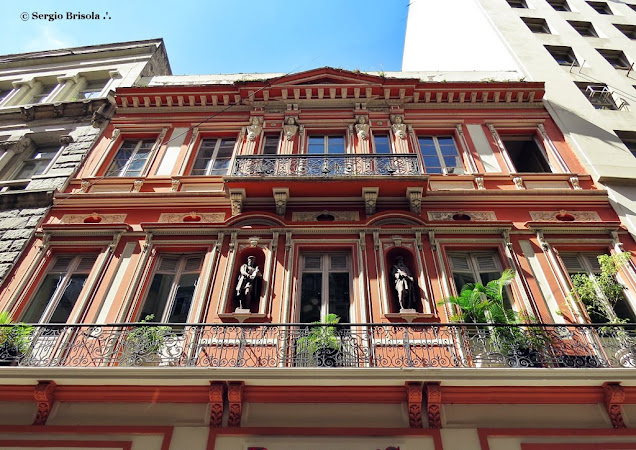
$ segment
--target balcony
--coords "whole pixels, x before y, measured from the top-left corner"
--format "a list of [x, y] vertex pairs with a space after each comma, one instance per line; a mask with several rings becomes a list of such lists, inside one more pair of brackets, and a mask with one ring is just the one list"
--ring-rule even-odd
[[[465, 368], [496, 367], [519, 368], [636, 368], [636, 325], [571, 325], [423, 324], [340, 324], [333, 326], [298, 324], [144, 324], [69, 325], [50, 324], [32, 326], [19, 352], [9, 346], [7, 341], [0, 345], [0, 365], [30, 367], [113, 367], [149, 366], [164, 367], [224, 368], [293, 368], [302, 367], [367, 368]], [[2, 336], [12, 335], [9, 329]]]
[[305, 154], [299, 155], [237, 156], [231, 174], [235, 177], [317, 177], [321, 178], [342, 177], [408, 176], [416, 176], [422, 174], [416, 154], [408, 154], [381, 155], [373, 154], [329, 155], [312, 155]]

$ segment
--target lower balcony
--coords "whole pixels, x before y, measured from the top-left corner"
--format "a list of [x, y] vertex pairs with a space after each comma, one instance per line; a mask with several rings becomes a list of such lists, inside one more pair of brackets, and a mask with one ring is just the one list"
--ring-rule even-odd
[[636, 330], [633, 325], [563, 325], [427, 324], [341, 324], [335, 325], [279, 324], [145, 324], [72, 325], [9, 325], [1, 327], [0, 365], [32, 367], [124, 367], [136, 366], [228, 368], [293, 368], [301, 367], [366, 368], [477, 368], [484, 367], [531, 368], [636, 368]]

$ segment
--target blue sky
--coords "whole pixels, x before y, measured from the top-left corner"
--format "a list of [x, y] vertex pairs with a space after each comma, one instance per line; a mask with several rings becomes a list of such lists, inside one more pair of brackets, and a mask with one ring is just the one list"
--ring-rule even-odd
[[[266, 72], [294, 72], [325, 66], [367, 71], [400, 71], [409, 0], [265, 0], [210, 0], [206, 1], [178, 0], [142, 1], [138, 0], [84, 1], [69, 0], [45, 1], [19, 1], [3, 2], [0, 21], [3, 37], [0, 41], [0, 54], [7, 54], [160, 37], [165, 41], [174, 74], [200, 74]], [[89, 14], [93, 12], [101, 15], [99, 20], [66, 19], [67, 12]], [[49, 20], [33, 18], [33, 14], [61, 14], [63, 19]]]

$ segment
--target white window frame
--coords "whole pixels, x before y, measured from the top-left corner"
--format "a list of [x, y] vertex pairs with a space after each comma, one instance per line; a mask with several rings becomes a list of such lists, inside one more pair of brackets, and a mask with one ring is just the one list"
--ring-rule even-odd
[[[441, 174], [446, 175], [450, 173], [457, 174], [465, 174], [466, 170], [464, 164], [463, 156], [461, 151], [454, 136], [450, 134], [448, 135], [418, 135], [417, 137], [419, 156], [424, 172], [428, 174], [435, 174], [437, 173], [427, 171], [427, 167], [424, 162], [424, 157], [422, 150], [420, 139], [432, 138], [433, 143], [441, 170]], [[453, 170], [449, 171], [449, 168], [446, 164], [441, 149], [438, 138], [447, 138], [447, 137], [451, 138], [456, 152], [456, 160], [459, 164], [459, 167], [456, 166], [452, 168]]]
[[[310, 155], [331, 155], [333, 156], [349, 154], [348, 141], [346, 133], [335, 133], [312, 133], [307, 136], [307, 144], [305, 154]], [[342, 138], [343, 142], [343, 153], [329, 153], [329, 138]], [[322, 136], [323, 140], [323, 153], [309, 153], [310, 143], [311, 138], [317, 138]]]
[[[123, 139], [113, 157], [104, 176], [109, 178], [124, 177], [141, 177], [145, 175], [148, 167], [149, 161], [151, 161], [157, 145], [157, 139], [146, 139], [142, 138], [138, 139]], [[148, 142], [153, 141], [152, 147], [151, 147], [143, 166], [137, 175], [129, 175], [127, 173], [138, 152], [146, 141]], [[111, 172], [113, 166], [117, 160], [117, 156], [126, 142], [130, 142], [133, 141], [137, 141], [132, 153], [126, 162], [117, 172]]]
[[[232, 162], [236, 154], [238, 140], [234, 137], [216, 137], [202, 138], [199, 143], [198, 149], [194, 159], [194, 162], [189, 175], [196, 176], [220, 176], [227, 175], [230, 171], [232, 167]], [[219, 151], [224, 141], [233, 141], [232, 148], [232, 155], [228, 158], [229, 162], [228, 166], [223, 173], [211, 173], [214, 172], [218, 172], [219, 169], [214, 170], [214, 165], [218, 158]], [[210, 141], [215, 140], [213, 152], [205, 169], [205, 173], [201, 174], [194, 174], [196, 164], [199, 159], [205, 141]]]

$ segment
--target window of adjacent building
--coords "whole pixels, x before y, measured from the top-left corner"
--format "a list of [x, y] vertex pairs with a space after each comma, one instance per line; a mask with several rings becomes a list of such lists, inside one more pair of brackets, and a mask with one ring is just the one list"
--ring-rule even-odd
[[202, 139], [199, 149], [192, 171], [192, 175], [226, 175], [228, 172], [236, 143], [236, 139], [232, 138], [211, 138], [211, 139]]
[[605, 2], [587, 1], [588, 5], [594, 9], [594, 10], [600, 14], [609, 15], [613, 15], [612, 11], [607, 3]]
[[571, 47], [563, 46], [547, 46], [546, 44], [545, 48], [552, 56], [556, 60], [559, 65], [570, 66], [578, 66], [578, 62], [574, 53]]
[[32, 104], [44, 103], [56, 87], [56, 84], [44, 84], [38, 89], [37, 93], [33, 94], [31, 98], [25, 103]]
[[0, 88], [0, 103], [1, 103], [8, 97], [9, 93], [11, 93], [13, 89], [9, 88], [3, 89], [5, 88]]
[[590, 37], [599, 37], [591, 22], [579, 21], [567, 21], [581, 36]]
[[78, 91], [76, 97], [78, 100], [83, 99], [97, 98], [101, 96], [100, 95], [106, 84], [106, 80], [91, 80], [86, 83], [84, 87]]
[[267, 135], [266, 133], [264, 140], [262, 153], [265, 155], [274, 155], [278, 153], [279, 139], [279, 135]]
[[538, 142], [536, 137], [532, 135], [502, 135], [501, 139], [504, 145], [512, 163], [517, 173], [550, 173], [552, 171], [548, 162], [542, 145]]
[[528, 7], [525, 0], [507, 0], [508, 4], [513, 8], [528, 8]]
[[166, 323], [186, 323], [198, 282], [204, 255], [161, 255], [158, 262], [140, 314], [140, 320], [150, 315], [154, 315], [152, 321]]
[[545, 19], [541, 18], [536, 18], [522, 17], [521, 19], [533, 33], [540, 33], [551, 34], [550, 30], [547, 23]]
[[36, 175], [40, 175], [44, 173], [49, 166], [56, 155], [60, 148], [59, 146], [37, 146], [28, 158], [23, 161], [15, 174], [12, 178], [18, 180], [31, 178]]
[[551, 7], [557, 11], [571, 11], [571, 10], [566, 0], [547, 0], [547, 2]]
[[629, 38], [633, 40], [636, 39], [636, 25], [616, 24], [614, 24], [614, 26]]
[[299, 308], [300, 306], [299, 319], [301, 323], [309, 323], [322, 320], [329, 314], [339, 315], [341, 323], [350, 323], [350, 294], [351, 278], [350, 259], [347, 254], [339, 253], [324, 253], [320, 254], [308, 253], [301, 256], [301, 287]]
[[614, 68], [619, 69], [629, 69], [631, 66], [631, 64], [627, 57], [622, 51], [618, 50], [596, 49]]
[[388, 134], [374, 134], [374, 146], [376, 154], [391, 154], [391, 148], [389, 136]]
[[632, 10], [636, 11], [636, 4], [629, 4], [626, 6], [629, 6]]
[[[593, 277], [597, 274], [601, 274], [601, 267], [596, 254], [592, 253], [561, 253], [560, 257], [570, 277], [577, 274], [584, 274]], [[636, 314], [628, 302], [626, 297], [624, 296], [615, 304], [613, 309], [619, 319], [624, 319], [631, 323], [636, 322]], [[603, 323], [608, 322], [606, 318], [597, 313], [589, 312], [591, 323]]]
[[425, 173], [429, 173], [448, 174], [453, 173], [460, 174], [464, 173], [462, 160], [454, 140], [452, 136], [420, 136], [418, 139], [423, 160]]
[[310, 135], [308, 141], [307, 154], [341, 154], [345, 153], [345, 139], [344, 135]]
[[[500, 278], [502, 274], [502, 268], [498, 257], [495, 252], [449, 252], [448, 256], [451, 268], [453, 279], [457, 293], [459, 294], [465, 285], [471, 283], [480, 283], [484, 285], [493, 280]], [[507, 292], [504, 290], [504, 300], [507, 308], [511, 307], [509, 298]]]
[[140, 176], [142, 173], [151, 153], [156, 141], [153, 139], [141, 139], [139, 140], [124, 140], [117, 153], [106, 174], [109, 177], [115, 177], [119, 176], [124, 177]]
[[21, 319], [24, 323], [66, 323], [78, 299], [97, 257], [95, 254], [81, 254], [79, 255], [57, 255], [54, 260]]
[[636, 132], [615, 131], [617, 135], [632, 154], [636, 158]]
[[586, 97], [595, 109], [612, 110], [617, 110], [618, 108], [613, 98], [611, 91], [606, 84], [598, 83], [591, 84], [589, 83], [576, 83], [577, 86]]

